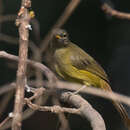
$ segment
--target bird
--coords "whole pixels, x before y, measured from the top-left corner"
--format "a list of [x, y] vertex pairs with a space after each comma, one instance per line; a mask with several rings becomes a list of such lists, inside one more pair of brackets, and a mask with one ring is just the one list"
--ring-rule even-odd
[[[57, 76], [66, 81], [71, 82], [78, 83], [84, 85], [88, 87], [94, 87], [102, 89], [106, 91], [108, 91], [112, 92], [111, 85], [110, 87], [110, 82], [106, 73], [102, 67], [101, 67], [97, 61], [86, 52], [75, 44], [70, 41], [69, 36], [69, 35], [66, 30], [60, 28], [56, 28], [52, 31], [51, 38], [51, 39], [48, 46], [47, 55], [48, 56], [46, 59], [48, 65], [53, 72], [57, 74]], [[127, 128], [130, 129], [130, 120], [127, 112], [121, 103], [118, 102], [113, 100], [112, 102], [115, 107], [121, 116], [124, 123]]]

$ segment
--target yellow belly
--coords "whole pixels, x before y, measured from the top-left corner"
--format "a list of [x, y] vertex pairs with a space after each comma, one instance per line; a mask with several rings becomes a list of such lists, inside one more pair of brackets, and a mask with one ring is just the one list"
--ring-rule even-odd
[[[69, 71], [62, 71], [62, 69], [61, 69], [56, 65], [55, 67], [57, 74], [65, 80], [71, 82], [83, 84], [86, 84], [88, 86], [89, 83], [91, 85], [89, 86], [100, 87], [101, 89], [100, 82], [102, 79], [94, 74], [91, 73], [85, 70], [79, 70], [74, 67], [73, 66], [73, 70], [68, 72]], [[76, 74], [74, 74], [75, 76], [76, 77], [71, 76], [73, 75], [74, 72]]]

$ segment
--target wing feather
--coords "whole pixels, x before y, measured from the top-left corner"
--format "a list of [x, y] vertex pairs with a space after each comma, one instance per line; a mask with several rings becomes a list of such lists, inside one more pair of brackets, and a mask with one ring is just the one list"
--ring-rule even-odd
[[[94, 74], [98, 76], [108, 82], [109, 82], [107, 75], [103, 69], [92, 57], [76, 45], [72, 43], [71, 45], [70, 43], [70, 47], [72, 55], [70, 54], [71, 55], [70, 58], [71, 61], [73, 66], [79, 69], [84, 70], [85, 70]], [[80, 51], [77, 52], [77, 50], [78, 50], [80, 49]], [[72, 48], [74, 49], [71, 49]]]

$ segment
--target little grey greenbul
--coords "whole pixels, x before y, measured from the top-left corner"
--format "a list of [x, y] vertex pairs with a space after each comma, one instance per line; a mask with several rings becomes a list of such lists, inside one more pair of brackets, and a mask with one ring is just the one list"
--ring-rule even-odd
[[[58, 76], [67, 81], [72, 82], [83, 84], [83, 85], [95, 87], [103, 89], [107, 91], [112, 91], [107, 75], [103, 69], [92, 57], [79, 47], [75, 44], [70, 41], [68, 35], [68, 34], [65, 30], [57, 28], [58, 29], [54, 29], [52, 33], [52, 38], [49, 44], [48, 55], [47, 60], [48, 58], [47, 62], [50, 67]], [[127, 128], [130, 128], [130, 120], [126, 111], [122, 104], [119, 103], [115, 101], [112, 101], [113, 104], [120, 114]]]

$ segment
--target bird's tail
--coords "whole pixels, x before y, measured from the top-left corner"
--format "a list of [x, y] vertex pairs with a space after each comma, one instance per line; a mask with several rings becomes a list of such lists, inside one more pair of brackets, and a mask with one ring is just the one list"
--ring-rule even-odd
[[[130, 119], [126, 110], [122, 104], [116, 101], [112, 101], [112, 102], [116, 109], [120, 114], [125, 125], [128, 129], [129, 130], [130, 130]], [[101, 81], [102, 83], [101, 84], [103, 85], [101, 85], [103, 89], [105, 89], [107, 91], [112, 91], [112, 90], [109, 84], [105, 81]]]
[[120, 103], [113, 101], [112, 102], [113, 104], [117, 110], [120, 114], [125, 125], [128, 129], [129, 130], [130, 130], [130, 118], [128, 117], [128, 113], [127, 112], [121, 103]]

